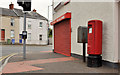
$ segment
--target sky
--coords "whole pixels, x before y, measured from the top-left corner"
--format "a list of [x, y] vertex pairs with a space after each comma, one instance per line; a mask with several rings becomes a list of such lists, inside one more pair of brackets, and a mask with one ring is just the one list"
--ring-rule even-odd
[[[49, 20], [52, 20], [52, 6], [49, 5], [52, 5], [52, 0], [32, 0], [32, 5], [31, 10], [36, 9], [39, 14], [47, 18], [48, 18], [48, 6], [50, 6], [49, 9], [49, 13], [50, 17], [49, 15]], [[14, 5], [14, 8], [17, 8], [22, 9], [22, 7], [18, 6], [17, 1], [18, 0], [0, 0], [0, 7], [5, 8], [9, 8], [9, 4], [11, 4], [11, 1]]]

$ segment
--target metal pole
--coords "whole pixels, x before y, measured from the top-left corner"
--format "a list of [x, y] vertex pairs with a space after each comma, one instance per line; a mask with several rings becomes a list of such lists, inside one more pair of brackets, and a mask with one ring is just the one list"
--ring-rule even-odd
[[48, 23], [49, 21], [49, 5], [48, 7]]
[[86, 51], [85, 44], [84, 42], [83, 44], [83, 62], [86, 62], [86, 54], [84, 53], [86, 53], [85, 49]]
[[[52, 22], [54, 19], [54, 0], [52, 0]], [[54, 40], [54, 26], [52, 31], [53, 39], [51, 40]], [[53, 51], [55, 54], [54, 49], [54, 42], [53, 45]]]
[[48, 7], [48, 46], [49, 44], [49, 5]]
[[51, 6], [53, 5], [51, 5], [49, 6], [48, 7], [48, 46], [49, 44], [49, 24], [50, 26], [49, 22], [50, 24], [49, 15], [50, 17], [49, 12], [50, 11], [49, 8]]
[[[23, 59], [26, 59], [26, 39], [24, 39], [23, 48]], [[26, 31], [26, 11], [24, 14], [24, 31]]]
[[54, 18], [54, 0], [52, 0], [52, 21]]

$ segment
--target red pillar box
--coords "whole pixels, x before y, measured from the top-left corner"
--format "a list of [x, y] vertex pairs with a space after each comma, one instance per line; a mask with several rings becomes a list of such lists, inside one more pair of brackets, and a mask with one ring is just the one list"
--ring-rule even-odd
[[88, 62], [87, 63], [88, 67], [98, 67], [102, 66], [102, 56], [101, 58], [102, 50], [102, 21], [98, 20], [92, 20], [88, 22], [88, 49], [87, 53], [89, 54], [88, 58]]

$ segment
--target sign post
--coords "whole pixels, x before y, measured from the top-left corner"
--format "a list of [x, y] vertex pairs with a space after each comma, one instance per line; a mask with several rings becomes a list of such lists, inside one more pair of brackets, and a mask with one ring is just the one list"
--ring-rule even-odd
[[[22, 37], [24, 38], [23, 49], [23, 58], [26, 59], [26, 38]], [[26, 31], [26, 12], [24, 12], [24, 31]], [[23, 35], [28, 35], [24, 33]]]
[[23, 49], [23, 59], [26, 59], [26, 41], [27, 37], [26, 24], [26, 12], [24, 11], [31, 11], [31, 0], [17, 0], [17, 2], [19, 6], [23, 7], [24, 15], [24, 29], [23, 27], [24, 30], [22, 34], [23, 40], [24, 38]]

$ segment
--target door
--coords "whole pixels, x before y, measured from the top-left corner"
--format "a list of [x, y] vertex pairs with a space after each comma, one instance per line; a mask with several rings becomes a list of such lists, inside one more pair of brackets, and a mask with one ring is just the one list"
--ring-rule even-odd
[[54, 27], [54, 52], [62, 54], [67, 56], [71, 56], [71, 22], [70, 24], [71, 20], [70, 19], [66, 19], [60, 22], [55, 24]]
[[1, 29], [1, 40], [4, 41], [5, 39], [5, 29]]

